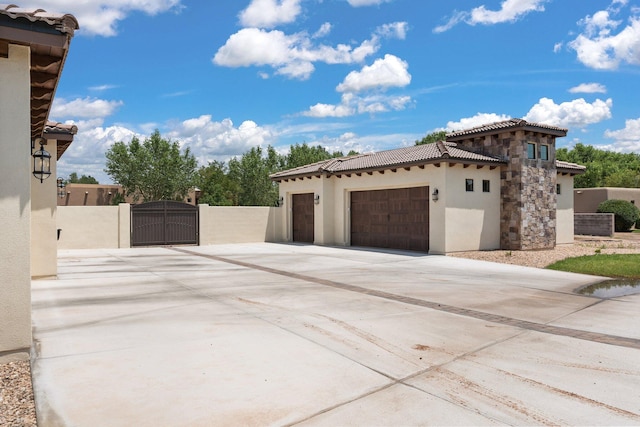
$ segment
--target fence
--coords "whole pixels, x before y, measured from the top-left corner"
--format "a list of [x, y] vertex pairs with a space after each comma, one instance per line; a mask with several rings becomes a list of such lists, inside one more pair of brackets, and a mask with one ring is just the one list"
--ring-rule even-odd
[[574, 233], [578, 235], [605, 236], [613, 236], [615, 229], [614, 214], [610, 213], [574, 213]]
[[[57, 249], [84, 249], [127, 248], [131, 246], [131, 206], [126, 203], [118, 206], [58, 206], [56, 223], [60, 233]], [[199, 213], [199, 240], [201, 245], [233, 243], [276, 242], [285, 240], [283, 217], [283, 208], [271, 207], [225, 207], [198, 205]]]

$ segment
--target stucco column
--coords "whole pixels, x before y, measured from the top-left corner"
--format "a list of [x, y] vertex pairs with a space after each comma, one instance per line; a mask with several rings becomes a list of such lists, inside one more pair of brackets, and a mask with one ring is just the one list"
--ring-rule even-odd
[[30, 118], [30, 48], [25, 46], [9, 45], [7, 58], [0, 57], [0, 180], [0, 216], [2, 223], [0, 246], [0, 270], [2, 274], [2, 283], [0, 290], [0, 359], [18, 357], [27, 359], [31, 341], [30, 256], [30, 224], [31, 210], [30, 187], [31, 183]]
[[119, 218], [118, 222], [119, 226], [119, 241], [118, 248], [131, 248], [131, 210], [130, 204], [126, 203], [120, 203], [119, 206], [119, 210], [118, 212]]

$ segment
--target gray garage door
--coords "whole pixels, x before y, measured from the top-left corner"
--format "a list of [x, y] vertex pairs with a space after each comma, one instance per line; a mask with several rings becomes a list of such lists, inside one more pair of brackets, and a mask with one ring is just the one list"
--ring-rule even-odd
[[351, 192], [351, 245], [427, 252], [429, 248], [429, 187], [415, 187], [409, 188]]

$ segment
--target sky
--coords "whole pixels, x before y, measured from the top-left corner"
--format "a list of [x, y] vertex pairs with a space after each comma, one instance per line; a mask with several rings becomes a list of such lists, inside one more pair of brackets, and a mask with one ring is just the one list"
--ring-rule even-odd
[[577, 142], [619, 152], [640, 152], [640, 0], [458, 0], [454, 1], [394, 0], [184, 0], [28, 0], [19, 5], [76, 15], [81, 29], [74, 35], [49, 119], [78, 125], [79, 132], [58, 164], [58, 176], [66, 177], [72, 172], [91, 175], [103, 183], [112, 182], [105, 172], [105, 151], [116, 141], [129, 142], [134, 135], [143, 139], [157, 129], [164, 136], [190, 149], [201, 165], [241, 155], [253, 147], [271, 145], [284, 154], [293, 143], [321, 145], [332, 151], [371, 152], [408, 146], [429, 133], [441, 130], [454, 131], [514, 117], [569, 129], [569, 134], [556, 142], [558, 147], [572, 148]]

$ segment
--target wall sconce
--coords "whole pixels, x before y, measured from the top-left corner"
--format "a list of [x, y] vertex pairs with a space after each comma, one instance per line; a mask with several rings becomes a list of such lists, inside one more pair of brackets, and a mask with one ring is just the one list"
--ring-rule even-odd
[[278, 207], [282, 207], [284, 204], [284, 199], [281, 195], [281, 197], [279, 197], [278, 202]]
[[64, 189], [65, 187], [64, 181], [61, 177], [57, 178], [57, 189], [58, 187], [57, 193], [59, 198], [64, 198], [66, 193]]
[[33, 174], [35, 178], [40, 180], [41, 183], [51, 175], [51, 164], [50, 166], [51, 157], [50, 153], [45, 150], [44, 146], [46, 142], [44, 138], [36, 138], [32, 147], [33, 148], [37, 142], [40, 146], [40, 149], [32, 154], [33, 160]]
[[439, 195], [439, 191], [437, 188], [433, 190], [432, 195], [432, 199], [434, 202], [438, 201]]
[[315, 194], [314, 197], [314, 204], [318, 205], [320, 201], [320, 196], [319, 194]]

